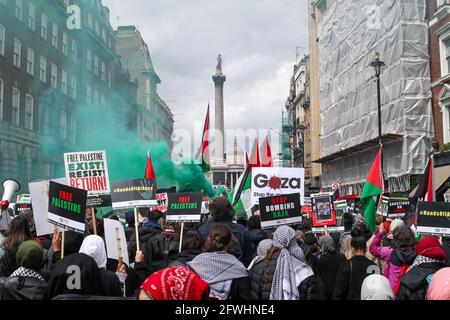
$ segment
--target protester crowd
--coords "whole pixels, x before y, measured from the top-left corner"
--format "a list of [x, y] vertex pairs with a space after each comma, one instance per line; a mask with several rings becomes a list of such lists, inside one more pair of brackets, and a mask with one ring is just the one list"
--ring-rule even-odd
[[[258, 213], [246, 220], [246, 215], [236, 213], [227, 199], [219, 196], [210, 202], [208, 215], [204, 216], [201, 223], [185, 223], [182, 234], [179, 224], [166, 223], [161, 211], [141, 210], [137, 240], [133, 214], [126, 214], [126, 233], [130, 265], [107, 257], [102, 220], [86, 215], [86, 234], [65, 231], [63, 244], [62, 234], [55, 231], [52, 237], [36, 237], [32, 211], [24, 212], [14, 218], [5, 233], [0, 235], [0, 300], [130, 299], [147, 300], [385, 300], [450, 300], [450, 268], [449, 263], [450, 239], [418, 235], [401, 220], [385, 221], [380, 217], [375, 234], [370, 231], [361, 214], [346, 213], [343, 217], [345, 229], [344, 233], [314, 234], [309, 219], [296, 226], [281, 226], [272, 230], [262, 230]], [[115, 215], [109, 219], [119, 219]]]

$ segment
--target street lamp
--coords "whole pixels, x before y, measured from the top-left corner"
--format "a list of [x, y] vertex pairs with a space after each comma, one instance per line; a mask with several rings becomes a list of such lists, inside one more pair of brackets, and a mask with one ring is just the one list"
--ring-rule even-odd
[[374, 68], [375, 74], [377, 81], [377, 88], [378, 108], [378, 126], [379, 134], [378, 133], [380, 145], [382, 141], [382, 128], [381, 107], [381, 96], [380, 79], [381, 71], [385, 64], [384, 62], [380, 60], [379, 54], [378, 51], [375, 55], [375, 59], [371, 62], [371, 66]]

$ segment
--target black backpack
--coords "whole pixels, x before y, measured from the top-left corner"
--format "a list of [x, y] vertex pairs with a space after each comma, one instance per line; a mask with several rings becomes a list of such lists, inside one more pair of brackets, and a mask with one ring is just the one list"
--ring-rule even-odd
[[171, 262], [175, 261], [177, 257], [179, 251], [180, 237], [177, 233], [168, 231], [164, 231], [152, 237], [145, 243], [143, 245], [143, 250], [145, 259], [150, 272], [153, 273], [157, 271], [165, 268], [169, 266]]

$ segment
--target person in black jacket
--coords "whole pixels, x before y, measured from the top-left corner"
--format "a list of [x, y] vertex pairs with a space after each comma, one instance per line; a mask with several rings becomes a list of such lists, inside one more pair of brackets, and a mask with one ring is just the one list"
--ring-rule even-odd
[[332, 298], [336, 282], [336, 278], [338, 269], [341, 264], [346, 261], [345, 256], [337, 251], [335, 246], [336, 244], [334, 239], [330, 235], [326, 235], [319, 239], [319, 244], [321, 252], [318, 261], [317, 266], [318, 274], [322, 280], [324, 284], [325, 288], [325, 294], [327, 300]]
[[[163, 231], [161, 226], [158, 221], [162, 217], [162, 213], [158, 210], [149, 212], [148, 217], [148, 221], [143, 224], [138, 230], [141, 249], [144, 252], [143, 248], [148, 241], [153, 237], [159, 234]], [[134, 261], [134, 258], [136, 254], [136, 235], [137, 234], [133, 233], [130, 238], [128, 242], [128, 250], [130, 262]]]
[[366, 246], [367, 242], [362, 231], [358, 228], [354, 228], [351, 233], [351, 245], [353, 256], [351, 259], [342, 263], [338, 269], [335, 287], [333, 295], [333, 300], [361, 300], [361, 290], [364, 279], [371, 274], [376, 273], [380, 274], [381, 272], [376, 264], [368, 259], [365, 255], [366, 253]]
[[38, 243], [32, 240], [29, 240], [24, 242], [19, 246], [16, 254], [16, 258], [19, 268], [13, 272], [11, 276], [6, 279], [3, 284], [0, 284], [0, 300], [42, 300], [47, 286], [47, 283], [39, 272], [43, 266], [44, 256], [44, 252], [42, 246]]
[[310, 266], [304, 262], [304, 255], [297, 243], [294, 229], [287, 226], [282, 226], [277, 228], [273, 235], [273, 245], [269, 250], [264, 260], [255, 263], [250, 271], [251, 291], [251, 300], [319, 300], [323, 297], [317, 284], [317, 280]]
[[263, 240], [268, 238], [267, 234], [261, 228], [261, 220], [259, 216], [253, 216], [249, 218], [247, 225], [249, 232], [249, 238], [251, 245], [251, 254], [252, 258], [255, 257], [257, 248], [259, 243]]
[[183, 239], [181, 251], [177, 256], [176, 260], [171, 263], [170, 266], [186, 266], [188, 262], [192, 261], [195, 257], [203, 252], [202, 247], [203, 249], [203, 243], [201, 238], [196, 231], [188, 231], [183, 235]]
[[399, 277], [400, 283], [399, 289], [397, 293], [396, 300], [425, 300], [428, 288], [431, 281], [432, 275], [441, 269], [446, 267], [447, 258], [446, 254], [437, 238], [428, 236], [421, 239], [417, 245], [416, 250], [416, 258], [405, 274]]
[[1, 244], [0, 244], [4, 253], [0, 260], [0, 277], [9, 277], [18, 267], [16, 256], [17, 250], [20, 244], [27, 240], [31, 240], [32, 236], [30, 231], [28, 222], [23, 215], [19, 215], [13, 219], [6, 232], [6, 237]]
[[449, 265], [450, 267], [450, 237], [442, 237], [442, 247], [446, 254], [447, 258], [447, 265]]
[[243, 264], [234, 256], [228, 253], [227, 251], [232, 239], [232, 233], [229, 227], [223, 224], [218, 224], [213, 226], [208, 236], [204, 251], [205, 252], [197, 256], [191, 261], [187, 263], [188, 267], [198, 274], [201, 278], [209, 284], [210, 290], [210, 297], [222, 300], [249, 300], [250, 296], [250, 284], [247, 270]]
[[249, 238], [249, 232], [244, 226], [232, 222], [234, 217], [234, 210], [230, 202], [224, 197], [216, 198], [210, 203], [209, 208], [213, 222], [201, 225], [198, 230], [198, 232], [205, 243], [212, 227], [217, 224], [225, 224], [230, 228], [233, 234], [238, 240], [240, 247], [237, 251], [231, 248], [232, 252], [242, 251], [242, 257], [237, 257], [246, 265], [248, 265], [252, 259], [251, 250], [251, 244]]

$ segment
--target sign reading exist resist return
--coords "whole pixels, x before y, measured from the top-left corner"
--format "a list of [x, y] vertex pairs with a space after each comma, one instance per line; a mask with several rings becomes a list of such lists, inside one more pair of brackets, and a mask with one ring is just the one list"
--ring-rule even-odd
[[190, 192], [186, 193], [168, 193], [168, 209], [166, 213], [166, 221], [171, 222], [199, 222], [201, 217], [202, 197], [202, 192]]

